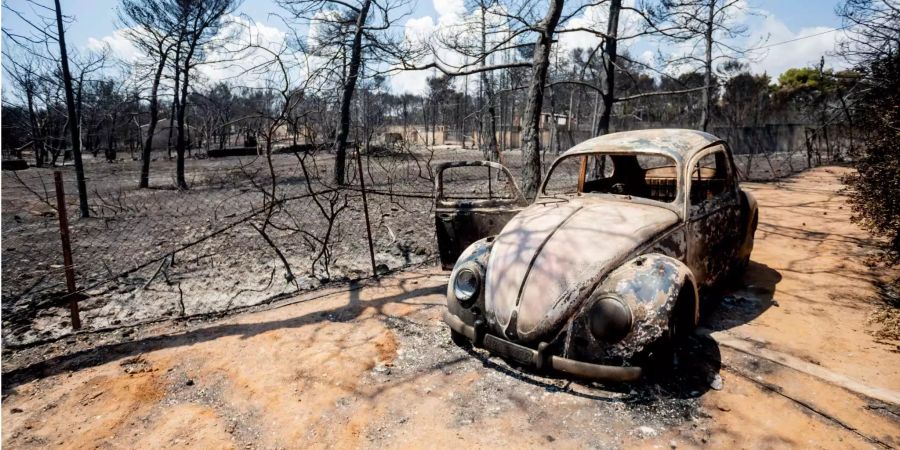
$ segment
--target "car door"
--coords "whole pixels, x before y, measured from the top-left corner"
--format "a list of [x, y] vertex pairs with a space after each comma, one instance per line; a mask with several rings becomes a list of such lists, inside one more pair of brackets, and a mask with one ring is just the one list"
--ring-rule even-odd
[[724, 145], [718, 145], [700, 152], [692, 158], [687, 168], [688, 192], [688, 206], [687, 211], [689, 232], [688, 261], [699, 283], [707, 287], [721, 280], [726, 274], [727, 269], [739, 246], [740, 220], [740, 204], [735, 177], [735, 171]]
[[455, 161], [435, 165], [435, 214], [436, 234], [442, 267], [446, 270], [451, 270], [462, 251], [474, 242], [482, 238], [498, 234], [506, 223], [527, 204], [510, 173], [505, 167], [497, 163], [486, 161]]

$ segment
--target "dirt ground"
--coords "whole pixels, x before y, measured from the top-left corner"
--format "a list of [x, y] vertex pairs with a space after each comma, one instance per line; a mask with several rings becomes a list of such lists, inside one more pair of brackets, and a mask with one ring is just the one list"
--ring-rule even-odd
[[653, 379], [629, 386], [577, 382], [514, 367], [479, 350], [463, 349], [451, 344], [448, 331], [440, 321], [447, 275], [430, 266], [373, 281], [301, 294], [259, 310], [216, 321], [164, 323], [103, 334], [80, 335], [45, 346], [3, 354], [2, 444], [8, 448], [147, 448], [352, 448], [493, 447], [628, 448], [741, 447], [897, 448], [900, 441], [900, 342], [875, 339], [869, 322], [877, 280], [892, 275], [871, 271], [863, 262], [873, 250], [869, 236], [850, 223], [848, 207], [838, 192], [844, 168], [824, 167], [774, 183], [746, 183], [760, 202], [760, 222], [752, 263], [740, 286], [718, 299], [719, 306], [707, 313], [693, 345], [700, 361], [668, 379]]

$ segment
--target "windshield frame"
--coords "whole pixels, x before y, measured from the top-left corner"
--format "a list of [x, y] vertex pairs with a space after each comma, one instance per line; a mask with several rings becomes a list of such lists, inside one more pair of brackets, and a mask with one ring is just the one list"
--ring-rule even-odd
[[[678, 155], [665, 149], [643, 150], [638, 151], [628, 148], [624, 148], [620, 150], [608, 150], [586, 151], [561, 155], [554, 160], [542, 182], [535, 202], [545, 199], [573, 198], [583, 196], [599, 197], [631, 202], [661, 206], [674, 211], [683, 217], [684, 209], [684, 192], [683, 159]], [[570, 158], [582, 158], [597, 155], [622, 156], [632, 155], [637, 156], [644, 155], [665, 157], [674, 163], [676, 178], [676, 198], [671, 202], [664, 202], [648, 198], [608, 193], [592, 192], [586, 193], [577, 191], [577, 185], [583, 184], [584, 180], [580, 179], [583, 174], [579, 174], [576, 180], [576, 192], [569, 194], [550, 194], [546, 192], [548, 183], [561, 162]]]

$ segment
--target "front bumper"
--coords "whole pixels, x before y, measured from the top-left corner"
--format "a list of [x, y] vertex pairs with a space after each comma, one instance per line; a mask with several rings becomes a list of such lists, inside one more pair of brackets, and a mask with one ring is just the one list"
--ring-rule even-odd
[[443, 317], [444, 322], [448, 324], [452, 330], [468, 338], [475, 345], [486, 349], [493, 353], [504, 356], [521, 364], [535, 367], [539, 369], [548, 368], [561, 372], [583, 378], [607, 381], [628, 382], [637, 380], [641, 377], [642, 369], [638, 367], [610, 366], [583, 362], [548, 354], [545, 350], [546, 344], [539, 345], [537, 350], [514, 343], [483, 331], [483, 327], [476, 327], [465, 324], [460, 318], [445, 310]]

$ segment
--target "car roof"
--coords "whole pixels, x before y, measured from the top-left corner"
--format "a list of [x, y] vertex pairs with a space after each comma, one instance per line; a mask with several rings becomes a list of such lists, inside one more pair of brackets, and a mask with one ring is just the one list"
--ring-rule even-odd
[[702, 131], [687, 129], [649, 129], [643, 130], [617, 132], [593, 138], [580, 143], [563, 153], [561, 157], [587, 153], [624, 151], [639, 153], [667, 153], [679, 162], [687, 159], [693, 154], [711, 145], [723, 141], [713, 135]]

